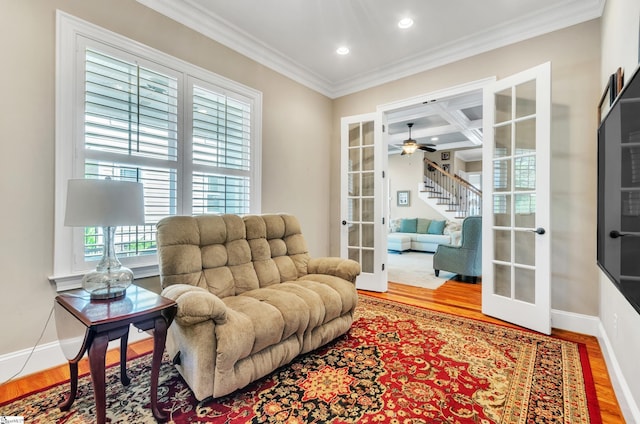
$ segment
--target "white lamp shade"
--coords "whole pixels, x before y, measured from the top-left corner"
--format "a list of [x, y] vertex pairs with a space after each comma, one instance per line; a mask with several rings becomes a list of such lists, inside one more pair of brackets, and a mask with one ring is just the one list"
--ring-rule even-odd
[[101, 227], [144, 224], [144, 202], [143, 185], [137, 182], [121, 181], [102, 179], [73, 179], [68, 181], [65, 220], [65, 226], [74, 226], [78, 227], [97, 226]]

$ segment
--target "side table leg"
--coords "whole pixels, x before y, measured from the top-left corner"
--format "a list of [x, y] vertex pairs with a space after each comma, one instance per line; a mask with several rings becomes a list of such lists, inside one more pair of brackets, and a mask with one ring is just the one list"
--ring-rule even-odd
[[165, 422], [168, 418], [168, 414], [158, 408], [158, 385], [159, 373], [165, 346], [166, 339], [167, 323], [163, 317], [159, 317], [155, 319], [154, 334], [154, 345], [151, 375], [151, 407], [154, 417], [160, 422]]
[[96, 422], [99, 424], [104, 424], [106, 419], [106, 405], [105, 382], [105, 360], [106, 352], [109, 340], [108, 334], [102, 334], [95, 337], [89, 348], [89, 358], [91, 378], [93, 383], [94, 394], [96, 407]]
[[130, 379], [127, 374], [126, 367], [127, 358], [128, 336], [129, 332], [127, 327], [127, 332], [121, 337], [120, 350], [120, 361], [121, 381], [124, 386], [128, 386], [130, 383]]
[[75, 400], [77, 394], [78, 380], [78, 363], [69, 361], [70, 379], [70, 391], [68, 395], [64, 401], [59, 405], [60, 411], [68, 411], [72, 405]]

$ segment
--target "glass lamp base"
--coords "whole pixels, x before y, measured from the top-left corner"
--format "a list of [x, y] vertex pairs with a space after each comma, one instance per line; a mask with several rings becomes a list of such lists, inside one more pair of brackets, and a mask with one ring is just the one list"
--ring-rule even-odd
[[102, 271], [96, 270], [85, 275], [82, 281], [82, 288], [89, 293], [92, 300], [104, 300], [120, 298], [124, 296], [128, 287], [133, 283], [133, 274], [130, 269], [121, 266], [117, 269], [113, 269]]

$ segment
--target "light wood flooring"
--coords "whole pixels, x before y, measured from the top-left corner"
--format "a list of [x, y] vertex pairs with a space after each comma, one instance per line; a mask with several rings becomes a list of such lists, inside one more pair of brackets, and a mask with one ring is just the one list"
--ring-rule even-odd
[[[448, 281], [442, 286], [435, 290], [426, 289], [393, 283], [389, 283], [389, 290], [385, 293], [362, 292], [376, 297], [393, 300], [405, 303], [486, 321], [508, 324], [481, 314], [481, 284], [472, 284], [454, 281]], [[554, 330], [553, 335], [578, 342], [584, 343], [587, 347], [589, 359], [593, 375], [603, 423], [614, 424], [625, 422], [616, 399], [601, 350], [595, 337], [559, 330]], [[12, 381], [0, 387], [0, 404], [4, 402], [58, 383], [68, 380], [69, 376], [68, 366], [64, 365]], [[134, 357], [152, 351], [152, 341], [148, 339], [132, 344], [128, 347], [128, 357]], [[107, 364], [117, 363], [119, 359], [119, 353], [116, 349], [107, 353]], [[82, 375], [88, 372], [88, 363], [86, 358], [80, 362], [79, 371]]]

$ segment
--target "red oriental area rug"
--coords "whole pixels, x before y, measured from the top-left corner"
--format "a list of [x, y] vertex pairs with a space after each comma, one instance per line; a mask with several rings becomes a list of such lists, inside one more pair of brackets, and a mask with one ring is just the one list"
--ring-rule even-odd
[[[406, 424], [429, 423], [601, 423], [600, 415], [585, 348], [573, 342], [361, 295], [354, 324], [349, 333], [323, 348], [304, 356], [240, 391], [220, 399], [198, 402], [175, 370], [166, 360], [161, 371], [160, 403], [171, 412], [172, 423], [391, 423]], [[69, 412], [63, 413], [56, 406], [68, 390], [68, 384], [58, 385], [1, 406], [0, 415], [23, 416], [28, 423], [84, 423], [93, 421], [93, 396], [89, 376], [80, 379], [78, 398]], [[129, 361], [130, 387], [124, 387], [119, 383], [117, 366], [107, 371], [107, 416], [112, 423], [155, 422], [149, 410], [150, 354]]]

